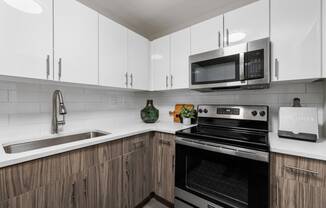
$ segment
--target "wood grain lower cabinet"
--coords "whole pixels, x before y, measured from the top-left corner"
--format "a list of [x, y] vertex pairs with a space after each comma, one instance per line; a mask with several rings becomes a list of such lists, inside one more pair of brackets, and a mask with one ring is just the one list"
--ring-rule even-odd
[[124, 194], [123, 207], [126, 208], [133, 208], [140, 204], [144, 199], [149, 196], [152, 191], [151, 188], [151, 156], [152, 152], [150, 146], [150, 134], [145, 134], [133, 137], [124, 140], [123, 143], [124, 150], [123, 161], [123, 196]]
[[153, 153], [153, 168], [154, 188], [155, 194], [170, 202], [170, 203], [174, 203], [174, 190], [175, 186], [174, 182], [175, 164], [175, 135], [168, 134], [162, 133], [155, 133], [154, 137], [153, 146], [154, 144]]
[[122, 206], [122, 156], [115, 159], [90, 168], [87, 173], [87, 181], [84, 188], [86, 196], [87, 203], [87, 207], [92, 208], [118, 208]]
[[[55, 208], [70, 208], [99, 207], [104, 204], [102, 207], [110, 207], [106, 204], [115, 204], [111, 207], [122, 207], [114, 205], [121, 203], [122, 177], [122, 141], [118, 140], [104, 144], [64, 153], [8, 167], [0, 169], [0, 208], [36, 208], [40, 207]], [[92, 184], [96, 184], [94, 190], [90, 189]], [[99, 206], [93, 206], [93, 203], [99, 204]], [[108, 195], [98, 195], [104, 193]], [[107, 197], [104, 201], [102, 197]], [[110, 202], [105, 201], [110, 199]]]
[[120, 208], [133, 208], [141, 203], [154, 192], [160, 197], [171, 203], [174, 201], [175, 135], [160, 133], [147, 133], [127, 138], [60, 154], [0, 169], [0, 208]]
[[326, 188], [325, 184], [326, 176], [326, 162], [322, 161], [280, 154], [273, 153], [271, 156], [271, 208], [322, 208], [326, 206]]

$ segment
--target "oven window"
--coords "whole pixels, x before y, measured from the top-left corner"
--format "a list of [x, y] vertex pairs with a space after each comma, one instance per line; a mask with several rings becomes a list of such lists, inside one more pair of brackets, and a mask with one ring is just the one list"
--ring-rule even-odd
[[236, 205], [240, 207], [248, 207], [248, 201], [248, 163], [244, 159], [227, 155], [220, 155], [206, 151], [195, 152], [186, 155], [186, 177], [185, 184], [187, 188], [194, 191], [215, 199], [221, 200], [227, 202], [227, 203]]
[[192, 83], [193, 85], [198, 84], [209, 84], [225, 82], [234, 81], [239, 81], [239, 56], [238, 54], [236, 55], [228, 56], [210, 60], [193, 63], [192, 63], [191, 67], [192, 79]]

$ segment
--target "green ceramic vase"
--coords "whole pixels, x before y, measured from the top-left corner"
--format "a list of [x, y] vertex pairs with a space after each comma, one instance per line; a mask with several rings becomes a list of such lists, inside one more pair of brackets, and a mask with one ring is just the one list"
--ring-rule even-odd
[[153, 100], [147, 100], [147, 103], [145, 108], [141, 110], [141, 116], [142, 120], [146, 123], [154, 123], [158, 120], [159, 116], [159, 110], [155, 108], [153, 104]]

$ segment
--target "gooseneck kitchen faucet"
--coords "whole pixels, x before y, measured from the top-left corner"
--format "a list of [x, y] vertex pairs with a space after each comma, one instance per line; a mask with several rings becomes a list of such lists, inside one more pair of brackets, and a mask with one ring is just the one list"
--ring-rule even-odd
[[[58, 132], [58, 126], [61, 125], [65, 125], [65, 115], [67, 114], [66, 107], [65, 107], [62, 94], [60, 90], [55, 90], [53, 94], [52, 101], [52, 126], [51, 133], [53, 134], [57, 134]], [[58, 115], [62, 115], [63, 117], [63, 119], [62, 120], [58, 120]]]

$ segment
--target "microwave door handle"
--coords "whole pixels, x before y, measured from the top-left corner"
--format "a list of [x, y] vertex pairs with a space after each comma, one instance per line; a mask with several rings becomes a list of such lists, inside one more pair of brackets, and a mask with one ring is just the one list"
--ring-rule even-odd
[[240, 53], [239, 64], [239, 77], [240, 81], [245, 81], [245, 64], [244, 57], [244, 53]]

